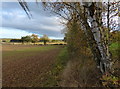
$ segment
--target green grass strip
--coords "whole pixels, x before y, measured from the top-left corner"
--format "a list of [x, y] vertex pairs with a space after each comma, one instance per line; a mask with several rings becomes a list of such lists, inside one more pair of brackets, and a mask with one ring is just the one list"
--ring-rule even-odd
[[60, 76], [60, 75], [65, 67], [69, 59], [68, 56], [67, 48], [65, 48], [67, 47], [63, 48], [58, 56], [54, 65], [53, 64], [53, 69], [50, 71], [49, 72], [47, 76], [48, 77], [46, 81], [44, 82], [43, 86], [45, 87], [49, 87], [53, 86], [54, 87], [58, 86], [58, 83], [61, 81]]

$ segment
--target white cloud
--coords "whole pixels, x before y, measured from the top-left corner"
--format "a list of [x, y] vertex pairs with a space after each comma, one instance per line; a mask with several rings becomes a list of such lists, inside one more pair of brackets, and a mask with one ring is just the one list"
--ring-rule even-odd
[[31, 35], [33, 33], [25, 32], [27, 31], [22, 31], [18, 29], [14, 29], [8, 28], [0, 27], [0, 38], [21, 38], [21, 36]]
[[[33, 16], [33, 18], [31, 19], [29, 19], [24, 11], [20, 6], [19, 4], [13, 3], [5, 2], [7, 3], [3, 3], [2, 19], [2, 26], [5, 27], [9, 28], [18, 29], [32, 33], [40, 34], [41, 35], [45, 34], [49, 36], [56, 37], [63, 37], [63, 34], [61, 34], [61, 30], [63, 29], [63, 25], [59, 23], [60, 19], [60, 18], [55, 15], [54, 16], [49, 13], [46, 10], [45, 12], [41, 6], [40, 5], [38, 9], [37, 5], [33, 2], [34, 3], [28, 3], [30, 9]], [[12, 29], [7, 29], [10, 30]]]

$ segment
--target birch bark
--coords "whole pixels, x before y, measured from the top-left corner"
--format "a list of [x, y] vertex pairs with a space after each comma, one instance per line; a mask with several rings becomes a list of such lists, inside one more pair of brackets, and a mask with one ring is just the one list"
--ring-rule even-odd
[[[87, 19], [88, 21], [87, 22], [89, 23], [91, 30], [92, 33], [95, 41], [97, 42], [95, 42], [96, 44], [99, 52], [100, 58], [101, 59], [98, 59], [95, 54], [96, 54], [98, 53], [94, 53], [95, 58], [96, 57], [96, 60], [99, 60], [98, 66], [100, 69], [102, 73], [106, 73], [110, 68], [110, 61], [109, 60], [110, 58], [108, 54], [108, 46], [104, 44], [104, 42], [102, 40], [101, 25], [102, 22], [101, 17], [102, 10], [97, 10], [96, 8], [100, 8], [102, 7], [99, 5], [97, 5], [101, 3], [86, 2], [87, 4], [85, 5], [88, 5], [86, 9], [87, 13]], [[95, 9], [96, 10], [92, 10], [91, 8], [92, 5], [93, 7], [92, 8], [95, 8]], [[91, 48], [93, 51], [94, 52], [94, 50], [95, 49]], [[90, 14], [93, 13], [92, 15]]]

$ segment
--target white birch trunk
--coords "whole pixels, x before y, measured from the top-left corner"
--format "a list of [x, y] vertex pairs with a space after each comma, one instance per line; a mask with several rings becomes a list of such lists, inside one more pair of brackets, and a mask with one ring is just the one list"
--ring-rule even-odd
[[[92, 12], [94, 13], [92, 17], [90, 14], [91, 11], [89, 10], [91, 10], [88, 6], [87, 11], [88, 23], [89, 23], [91, 30], [97, 45], [100, 53], [101, 59], [100, 57], [100, 62], [98, 66], [103, 74], [104, 73], [105, 73], [109, 70], [110, 66], [110, 60], [109, 62], [110, 57], [108, 53], [108, 46], [104, 44], [104, 43], [101, 38], [102, 38], [102, 35], [101, 30], [99, 25], [100, 22], [101, 24], [100, 20], [97, 19], [100, 17], [96, 18], [95, 13], [99, 14], [98, 13], [96, 10], [96, 12]], [[87, 4], [86, 5], [90, 6], [94, 3], [87, 2], [86, 1]], [[96, 60], [99, 60], [97, 58], [96, 56]], [[97, 22], [98, 20], [99, 22], [99, 23]], [[97, 3], [96, 4], [100, 4], [98, 3]], [[96, 5], [98, 6], [100, 5]], [[99, 8], [101, 7], [97, 7]]]
[[94, 38], [98, 46], [101, 56], [100, 67], [99, 65], [101, 72], [105, 72], [106, 70], [106, 59], [107, 57], [105, 51], [103, 47], [103, 45], [101, 41], [101, 35], [100, 30], [98, 26], [96, 20], [94, 15], [93, 17], [89, 17], [90, 22], [91, 26], [91, 29], [94, 36]]

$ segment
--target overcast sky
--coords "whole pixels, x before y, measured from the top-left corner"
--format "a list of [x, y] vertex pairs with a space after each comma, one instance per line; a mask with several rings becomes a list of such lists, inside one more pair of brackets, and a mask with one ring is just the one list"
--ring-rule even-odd
[[38, 7], [35, 2], [31, 2], [31, 4], [29, 1], [28, 5], [30, 9], [33, 16], [33, 18], [31, 19], [29, 19], [25, 12], [20, 5], [16, 2], [5, 2], [3, 3], [2, 4], [2, 11], [0, 10], [1, 15], [2, 13], [2, 27], [0, 27], [1, 31], [0, 29], [0, 38], [21, 38], [21, 36], [31, 35], [32, 33], [39, 34], [37, 35], [42, 36], [44, 34], [48, 35], [50, 38], [57, 39], [62, 39], [64, 36], [64, 34], [61, 34], [61, 30], [65, 27], [61, 24], [60, 23], [60, 18], [58, 16], [54, 15], [47, 11], [44, 11], [44, 10], [41, 5], [40, 3]]

